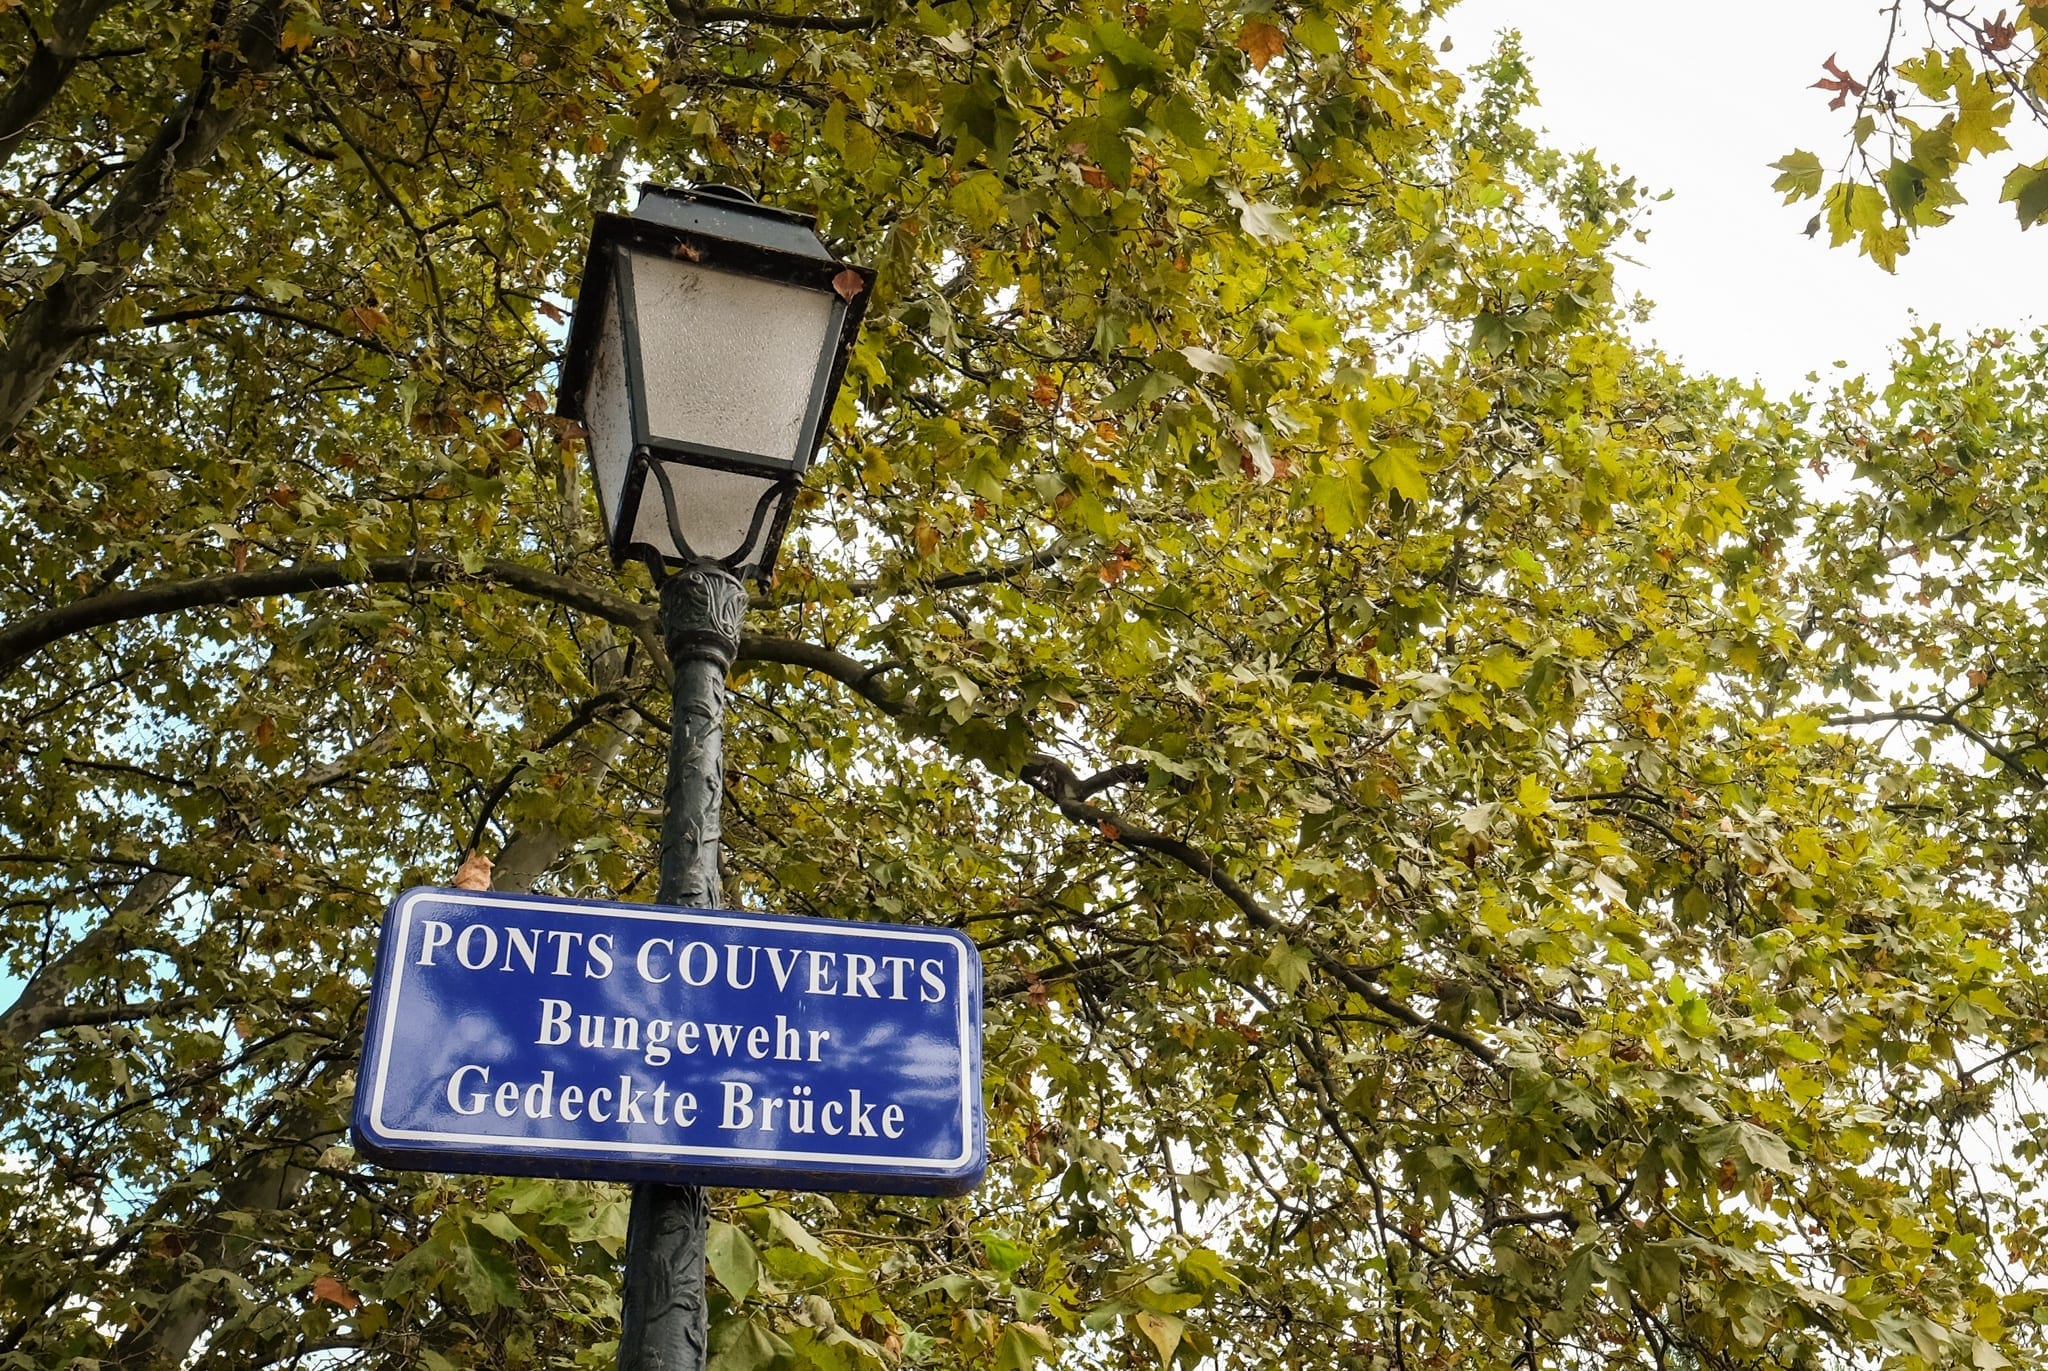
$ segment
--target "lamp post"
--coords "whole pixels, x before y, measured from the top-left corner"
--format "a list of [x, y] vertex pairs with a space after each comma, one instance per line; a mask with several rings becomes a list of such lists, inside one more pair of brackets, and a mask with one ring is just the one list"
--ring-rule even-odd
[[[673, 673], [672, 727], [661, 839], [659, 904], [718, 908], [725, 678], [738, 650], [748, 580], [767, 580], [804, 471], [821, 439], [874, 274], [835, 259], [804, 216], [759, 205], [744, 193], [716, 186], [685, 191], [647, 185], [632, 216], [598, 214], [569, 333], [557, 412], [582, 424], [614, 562], [643, 560], [660, 584], [661, 626]], [[620, 1371], [695, 1371], [704, 1364], [707, 1331], [704, 1283], [706, 1201], [701, 1187], [640, 1182], [631, 1199], [618, 1364]]]

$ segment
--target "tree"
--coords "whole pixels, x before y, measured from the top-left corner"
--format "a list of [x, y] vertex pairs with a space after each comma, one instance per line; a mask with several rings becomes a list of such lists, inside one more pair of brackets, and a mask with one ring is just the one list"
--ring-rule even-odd
[[1946, 224], [1963, 198], [1956, 179], [1971, 161], [2000, 157], [2010, 164], [2001, 187], [2001, 202], [2013, 205], [2023, 231], [2048, 218], [2048, 161], [2028, 163], [2007, 138], [2016, 112], [2037, 125], [2048, 125], [2048, 19], [2034, 3], [2002, 7], [1995, 13], [1939, 0], [1901, 1], [1883, 7], [1883, 41], [1870, 65], [1845, 68], [1830, 54], [1814, 86], [1833, 95], [1828, 105], [1851, 118], [1847, 148], [1832, 171], [1813, 151], [1795, 150], [1774, 164], [1786, 203], [1819, 197], [1822, 206], [1806, 228], [1810, 237], [1825, 228], [1832, 247], [1852, 243], [1889, 272], [1920, 229]]
[[[989, 967], [990, 1179], [961, 1202], [719, 1192], [711, 1254], [719, 1367], [1268, 1365], [2023, 1365], [2039, 1355], [2040, 942], [2028, 795], [2041, 776], [2032, 671], [2034, 351], [1923, 347], [1889, 392], [1847, 391], [1819, 415], [1678, 372], [1622, 335], [1605, 253], [1632, 226], [1633, 188], [1533, 141], [1511, 46], [1466, 86], [1440, 63], [1428, 5], [937, 5], [905, 11], [441, 3], [20, 6], [8, 47], [1, 612], [0, 867], [6, 886], [0, 1359], [17, 1366], [605, 1365], [615, 1327], [621, 1196], [604, 1186], [382, 1173], [343, 1137], [375, 920], [390, 894], [488, 854], [501, 887], [646, 897], [665, 708], [646, 577], [603, 559], [575, 432], [549, 417], [552, 353], [587, 218], [634, 173], [748, 185], [882, 271], [824, 461], [743, 649], [729, 746], [729, 897], [788, 912], [943, 921], [973, 932]], [[1802, 464], [1854, 461], [1855, 498], [1819, 500]]]

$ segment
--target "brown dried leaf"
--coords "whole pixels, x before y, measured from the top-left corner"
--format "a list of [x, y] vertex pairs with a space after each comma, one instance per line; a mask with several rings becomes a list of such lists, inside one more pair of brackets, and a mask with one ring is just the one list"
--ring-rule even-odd
[[1101, 565], [1097, 572], [1105, 586], [1115, 586], [1127, 573], [1140, 567], [1141, 563], [1133, 558], [1131, 549], [1127, 544], [1118, 546], [1113, 557]]
[[316, 1299], [331, 1303], [351, 1312], [358, 1308], [361, 1302], [358, 1296], [336, 1278], [323, 1274], [313, 1280], [311, 1290]]
[[1842, 109], [1851, 95], [1860, 96], [1866, 93], [1867, 87], [1837, 65], [1836, 54], [1831, 54], [1823, 65], [1829, 76], [1813, 83], [1813, 88], [1834, 92], [1836, 97], [1828, 103], [1831, 110]]
[[1236, 40], [1236, 45], [1247, 54], [1256, 69], [1263, 71], [1270, 61], [1284, 52], [1286, 44], [1285, 32], [1263, 18], [1253, 17], [1246, 21]]
[[834, 290], [845, 300], [850, 303], [858, 297], [866, 288], [866, 282], [859, 272], [851, 268], [846, 268], [834, 276], [832, 283]]

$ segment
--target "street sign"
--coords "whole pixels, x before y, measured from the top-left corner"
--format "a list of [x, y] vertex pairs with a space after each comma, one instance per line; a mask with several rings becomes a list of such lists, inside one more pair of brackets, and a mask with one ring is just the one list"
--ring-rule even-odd
[[893, 1193], [958, 1194], [973, 1188], [987, 1162], [980, 1087], [981, 971], [975, 943], [952, 930], [418, 887], [397, 897], [382, 931], [355, 1103], [354, 1134], [361, 1152], [378, 1163], [413, 1169]]

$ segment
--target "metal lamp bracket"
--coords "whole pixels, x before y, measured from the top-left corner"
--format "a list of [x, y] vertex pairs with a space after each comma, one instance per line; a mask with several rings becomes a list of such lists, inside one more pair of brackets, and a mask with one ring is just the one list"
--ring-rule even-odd
[[[739, 565], [756, 545], [764, 523], [781, 498], [791, 493], [798, 482], [792, 479], [771, 482], [758, 500], [747, 530], [736, 551], [728, 557], [716, 560], [718, 564], [737, 574]], [[714, 560], [702, 557], [690, 544], [682, 531], [676, 492], [665, 463], [653, 459], [643, 454], [641, 459], [654, 474], [661, 491], [668, 530], [685, 564]], [[658, 584], [666, 579], [668, 572], [663, 557], [650, 553], [642, 558]]]

